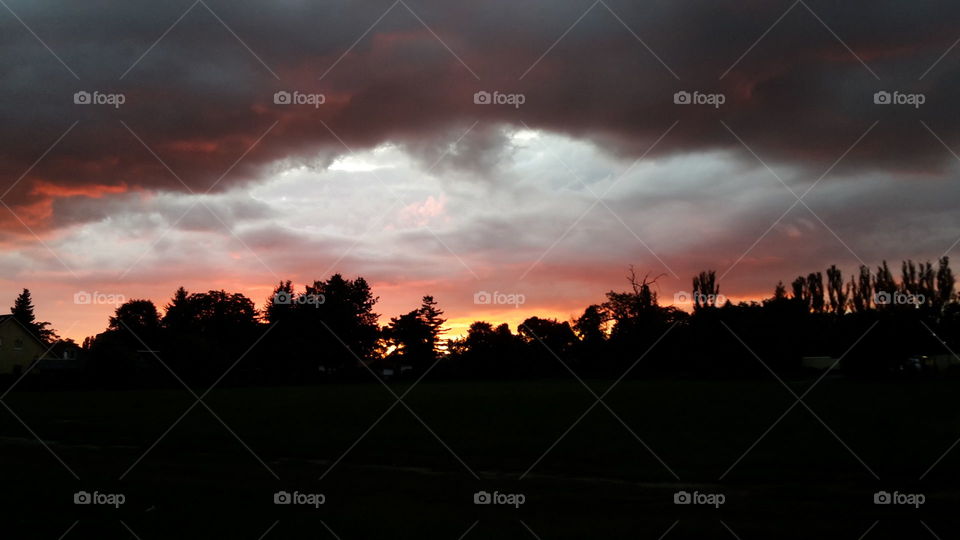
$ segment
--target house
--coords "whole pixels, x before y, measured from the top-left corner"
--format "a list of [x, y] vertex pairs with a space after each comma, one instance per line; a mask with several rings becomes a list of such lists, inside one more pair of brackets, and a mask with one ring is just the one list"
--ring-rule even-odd
[[71, 340], [60, 340], [48, 348], [43, 358], [44, 361], [59, 360], [68, 361], [73, 360], [77, 360], [82, 350], [79, 346]]
[[11, 315], [0, 315], [0, 375], [17, 375], [25, 371], [30, 365], [41, 357], [47, 349], [46, 344], [30, 331], [21, 323]]
[[72, 372], [84, 370], [86, 364], [84, 354], [84, 350], [71, 340], [60, 340], [48, 348], [34, 370], [42, 373], [57, 372]]

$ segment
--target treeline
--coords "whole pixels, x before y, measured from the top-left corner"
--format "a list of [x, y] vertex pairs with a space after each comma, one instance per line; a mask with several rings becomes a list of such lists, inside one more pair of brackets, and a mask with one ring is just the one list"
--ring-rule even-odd
[[[223, 291], [189, 292], [180, 287], [161, 311], [149, 300], [130, 300], [117, 308], [104, 332], [83, 341], [86, 382], [93, 385], [136, 386], [169, 385], [179, 378], [193, 384], [293, 384], [335, 380], [369, 379], [371, 370], [379, 376], [415, 378], [427, 374], [450, 378], [493, 379], [579, 376], [583, 377], [658, 376], [735, 377], [769, 376], [769, 372], [797, 372], [805, 356], [843, 358], [838, 367], [846, 375], [877, 377], [916, 375], [943, 369], [927, 360], [960, 348], [960, 310], [947, 257], [936, 264], [903, 262], [898, 281], [885, 262], [874, 271], [864, 266], [846, 281], [837, 267], [795, 278], [789, 289], [779, 282], [768, 300], [735, 304], [724, 300], [714, 271], [703, 271], [692, 280], [692, 313], [659, 303], [656, 280], [629, 272], [629, 291], [609, 291], [602, 303], [591, 305], [569, 322], [532, 316], [514, 329], [477, 320], [462, 339], [444, 339], [444, 314], [432, 296], [424, 296], [421, 305], [380, 325], [375, 308], [378, 299], [364, 278], [348, 279], [339, 274], [296, 290], [290, 281], [279, 283], [261, 312], [247, 296]], [[37, 330], [53, 335], [42, 322]]]
[[502, 377], [556, 375], [606, 377], [663, 375], [705, 377], [770, 377], [770, 372], [795, 373], [804, 369], [804, 358], [819, 357], [851, 377], [899, 377], [944, 374], [960, 369], [960, 360], [952, 352], [960, 349], [960, 309], [948, 257], [942, 257], [935, 268], [931, 263], [902, 262], [899, 282], [885, 261], [874, 271], [864, 265], [847, 281], [836, 266], [793, 279], [789, 292], [781, 281], [767, 300], [735, 303], [724, 299], [714, 271], [703, 271], [693, 278], [691, 293], [677, 293], [693, 303], [691, 314], [659, 303], [655, 279], [640, 278], [630, 269], [628, 292], [607, 292], [605, 302], [586, 307], [580, 316], [568, 322], [533, 317], [523, 322], [514, 335], [505, 324], [495, 327], [485, 322], [474, 322], [465, 338], [448, 343], [449, 368], [456, 373], [467, 376]]
[[836, 365], [837, 371], [853, 377], [901, 377], [952, 373], [960, 368], [960, 359], [951, 352], [960, 346], [960, 306], [954, 289], [955, 280], [947, 257], [942, 257], [935, 268], [931, 263], [902, 262], [899, 282], [885, 261], [874, 271], [864, 265], [846, 281], [837, 266], [795, 278], [788, 289], [781, 281], [768, 299], [735, 304], [723, 298], [715, 271], [703, 271], [692, 279], [692, 292], [676, 294], [692, 303], [692, 313], [659, 304], [655, 279], [639, 278], [631, 271], [628, 277], [631, 291], [606, 293], [606, 302], [589, 306], [570, 323], [533, 317], [520, 325], [518, 335], [513, 335], [505, 324], [495, 328], [484, 322], [474, 323], [465, 339], [451, 342], [449, 354], [463, 374], [517, 376], [574, 372], [579, 376], [614, 377], [622, 376], [770, 377], [770, 372], [796, 374], [804, 369], [804, 358], [821, 360], [810, 365]]

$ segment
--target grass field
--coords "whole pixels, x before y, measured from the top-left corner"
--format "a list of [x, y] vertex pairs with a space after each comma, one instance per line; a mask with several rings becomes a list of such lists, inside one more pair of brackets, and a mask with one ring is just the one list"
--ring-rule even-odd
[[[623, 381], [604, 398], [609, 410], [576, 381], [451, 383], [421, 382], [400, 403], [379, 384], [214, 390], [203, 399], [216, 416], [199, 403], [168, 431], [196, 401], [185, 389], [115, 392], [12, 392], [3, 401], [49, 448], [49, 452], [10, 411], [0, 410], [4, 518], [12, 538], [57, 538], [79, 520], [67, 537], [131, 538], [126, 526], [141, 538], [259, 538], [273, 525], [266, 538], [460, 538], [472, 525], [468, 538], [658, 538], [678, 521], [666, 538], [671, 538], [769, 538], [858, 538], [878, 519], [868, 538], [930, 537], [926, 525], [943, 538], [956, 537], [960, 448], [939, 460], [960, 436], [960, 385], [953, 381], [866, 382], [826, 379], [808, 394], [801, 405], [779, 382]], [[319, 508], [273, 505], [273, 493], [280, 490], [325, 494], [327, 503]], [[874, 491], [925, 493], [926, 503], [919, 508], [873, 505]], [[73, 504], [73, 492], [125, 493], [127, 502], [118, 509]], [[722, 507], [674, 505], [673, 494], [680, 490], [725, 494]], [[521, 508], [474, 505], [473, 494], [478, 491], [525, 494]], [[599, 396], [612, 382], [588, 381]], [[798, 396], [813, 381], [790, 382]], [[405, 384], [390, 386], [400, 396]]]

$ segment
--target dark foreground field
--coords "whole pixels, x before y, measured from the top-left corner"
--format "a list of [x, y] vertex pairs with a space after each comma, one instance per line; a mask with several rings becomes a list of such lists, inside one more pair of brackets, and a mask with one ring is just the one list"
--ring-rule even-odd
[[[185, 390], [110, 392], [12, 392], [3, 401], [9, 409], [0, 409], [0, 452], [3, 470], [0, 509], [2, 538], [61, 538], [107, 538], [365, 538], [542, 538], [956, 538], [960, 533], [958, 518], [960, 450], [947, 452], [960, 436], [960, 384], [954, 381], [864, 382], [826, 378], [799, 403], [779, 382], [624, 381], [603, 398], [609, 410], [578, 382], [420, 383], [400, 403], [380, 384], [215, 390], [173, 426], [197, 400]], [[121, 508], [73, 504], [75, 491], [125, 494]], [[327, 501], [321, 507], [273, 504], [275, 492], [323, 493]], [[923, 506], [874, 505], [874, 491], [924, 494]], [[475, 491], [524, 494], [523, 506], [474, 505]], [[721, 507], [673, 504], [679, 490], [726, 496]], [[611, 381], [589, 381], [595, 393], [602, 396]], [[800, 396], [813, 379], [789, 383]], [[401, 396], [407, 385], [395, 384], [391, 389]]]

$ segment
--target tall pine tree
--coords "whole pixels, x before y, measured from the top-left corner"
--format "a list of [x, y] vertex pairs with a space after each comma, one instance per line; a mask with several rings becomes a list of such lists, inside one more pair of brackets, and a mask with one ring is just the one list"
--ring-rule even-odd
[[44, 342], [51, 343], [59, 338], [56, 334], [50, 327], [50, 322], [37, 322], [32, 301], [31, 293], [28, 289], [24, 288], [22, 292], [16, 299], [11, 309], [11, 315], [26, 328]]

